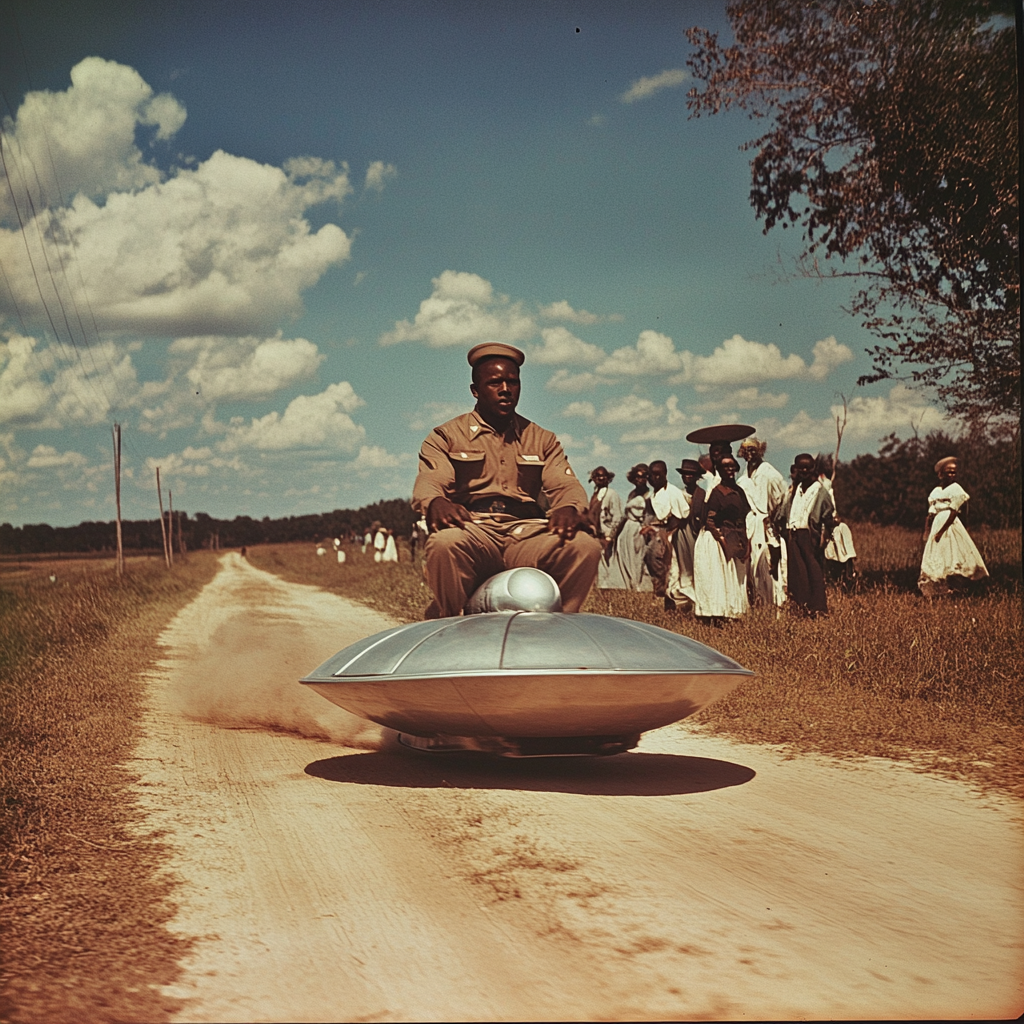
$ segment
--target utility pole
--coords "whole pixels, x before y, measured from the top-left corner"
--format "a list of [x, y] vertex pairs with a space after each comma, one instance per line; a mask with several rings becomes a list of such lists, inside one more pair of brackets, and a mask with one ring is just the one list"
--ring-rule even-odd
[[118, 576], [122, 576], [124, 572], [124, 561], [122, 537], [121, 504], [120, 492], [121, 448], [121, 424], [114, 422], [113, 429], [114, 464], [116, 511], [116, 530], [117, 556], [116, 563]]
[[162, 534], [164, 555], [166, 567], [170, 570], [170, 560], [168, 551], [166, 529], [162, 500], [162, 493], [160, 483], [160, 469], [156, 466], [156, 480], [160, 513], [161, 532]]
[[168, 530], [168, 540], [167, 544], [169, 559], [169, 565], [173, 568], [174, 558], [174, 554], [173, 550], [174, 544], [174, 527], [173, 496], [172, 492], [169, 488]]

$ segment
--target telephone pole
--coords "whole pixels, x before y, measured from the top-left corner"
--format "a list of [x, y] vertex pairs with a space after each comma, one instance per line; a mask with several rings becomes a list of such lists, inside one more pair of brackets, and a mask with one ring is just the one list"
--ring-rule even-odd
[[118, 576], [122, 576], [125, 572], [122, 536], [120, 481], [121, 473], [121, 424], [114, 422], [113, 429], [114, 464], [116, 511], [116, 531], [117, 553], [116, 563]]

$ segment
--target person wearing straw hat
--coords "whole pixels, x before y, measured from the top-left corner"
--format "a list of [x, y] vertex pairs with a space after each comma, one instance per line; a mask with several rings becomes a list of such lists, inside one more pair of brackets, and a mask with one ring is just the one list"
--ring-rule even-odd
[[578, 612], [594, 583], [603, 545], [589, 531], [588, 500], [555, 435], [515, 413], [520, 395], [520, 368], [526, 356], [517, 348], [503, 343], [486, 343], [474, 346], [466, 356], [472, 369], [471, 393], [477, 401], [474, 409], [435, 428], [422, 443], [412, 505], [425, 517], [430, 532], [425, 547], [425, 574], [434, 598], [425, 613], [427, 619], [460, 615], [471, 594], [493, 574], [523, 565], [539, 568], [557, 580], [565, 612]]
[[970, 496], [957, 481], [958, 460], [950, 455], [938, 461], [934, 467], [940, 482], [928, 495], [928, 513], [924, 535], [924, 548], [918, 586], [924, 596], [932, 598], [965, 588], [969, 581], [986, 578], [989, 574], [981, 555], [960, 519], [960, 514]]
[[694, 551], [696, 540], [702, 528], [705, 498], [705, 491], [696, 484], [705, 470], [698, 461], [684, 458], [676, 471], [681, 475], [683, 496], [688, 505], [688, 513], [681, 521], [673, 536], [673, 559], [666, 588], [666, 597], [674, 603], [676, 609], [683, 611], [692, 611], [696, 599], [694, 579]]
[[598, 565], [597, 588], [607, 589], [613, 586], [610, 564], [613, 552], [612, 543], [623, 517], [622, 502], [620, 496], [610, 485], [615, 475], [603, 466], [597, 466], [590, 474], [589, 479], [594, 485], [594, 492], [591, 498], [588, 515], [596, 537], [601, 541], [604, 549], [602, 557]]

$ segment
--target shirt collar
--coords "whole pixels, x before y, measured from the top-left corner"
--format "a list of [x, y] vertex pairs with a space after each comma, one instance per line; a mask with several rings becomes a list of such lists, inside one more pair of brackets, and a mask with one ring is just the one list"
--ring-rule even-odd
[[[472, 409], [470, 413], [471, 418], [480, 429], [476, 430], [471, 430], [471, 436], [477, 436], [483, 432], [488, 432], [496, 436], [500, 436], [497, 431], [480, 416], [476, 409]], [[521, 417], [516, 413], [514, 413], [509, 427], [506, 433], [510, 430], [513, 434], [516, 440], [521, 440], [521, 435], [527, 421]]]

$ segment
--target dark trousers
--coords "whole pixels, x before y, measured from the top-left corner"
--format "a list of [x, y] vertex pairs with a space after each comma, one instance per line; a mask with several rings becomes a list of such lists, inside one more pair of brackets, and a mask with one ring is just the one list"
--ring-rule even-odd
[[820, 548], [809, 529], [787, 530], [786, 538], [788, 561], [788, 598], [808, 612], [827, 613], [827, 603]]

